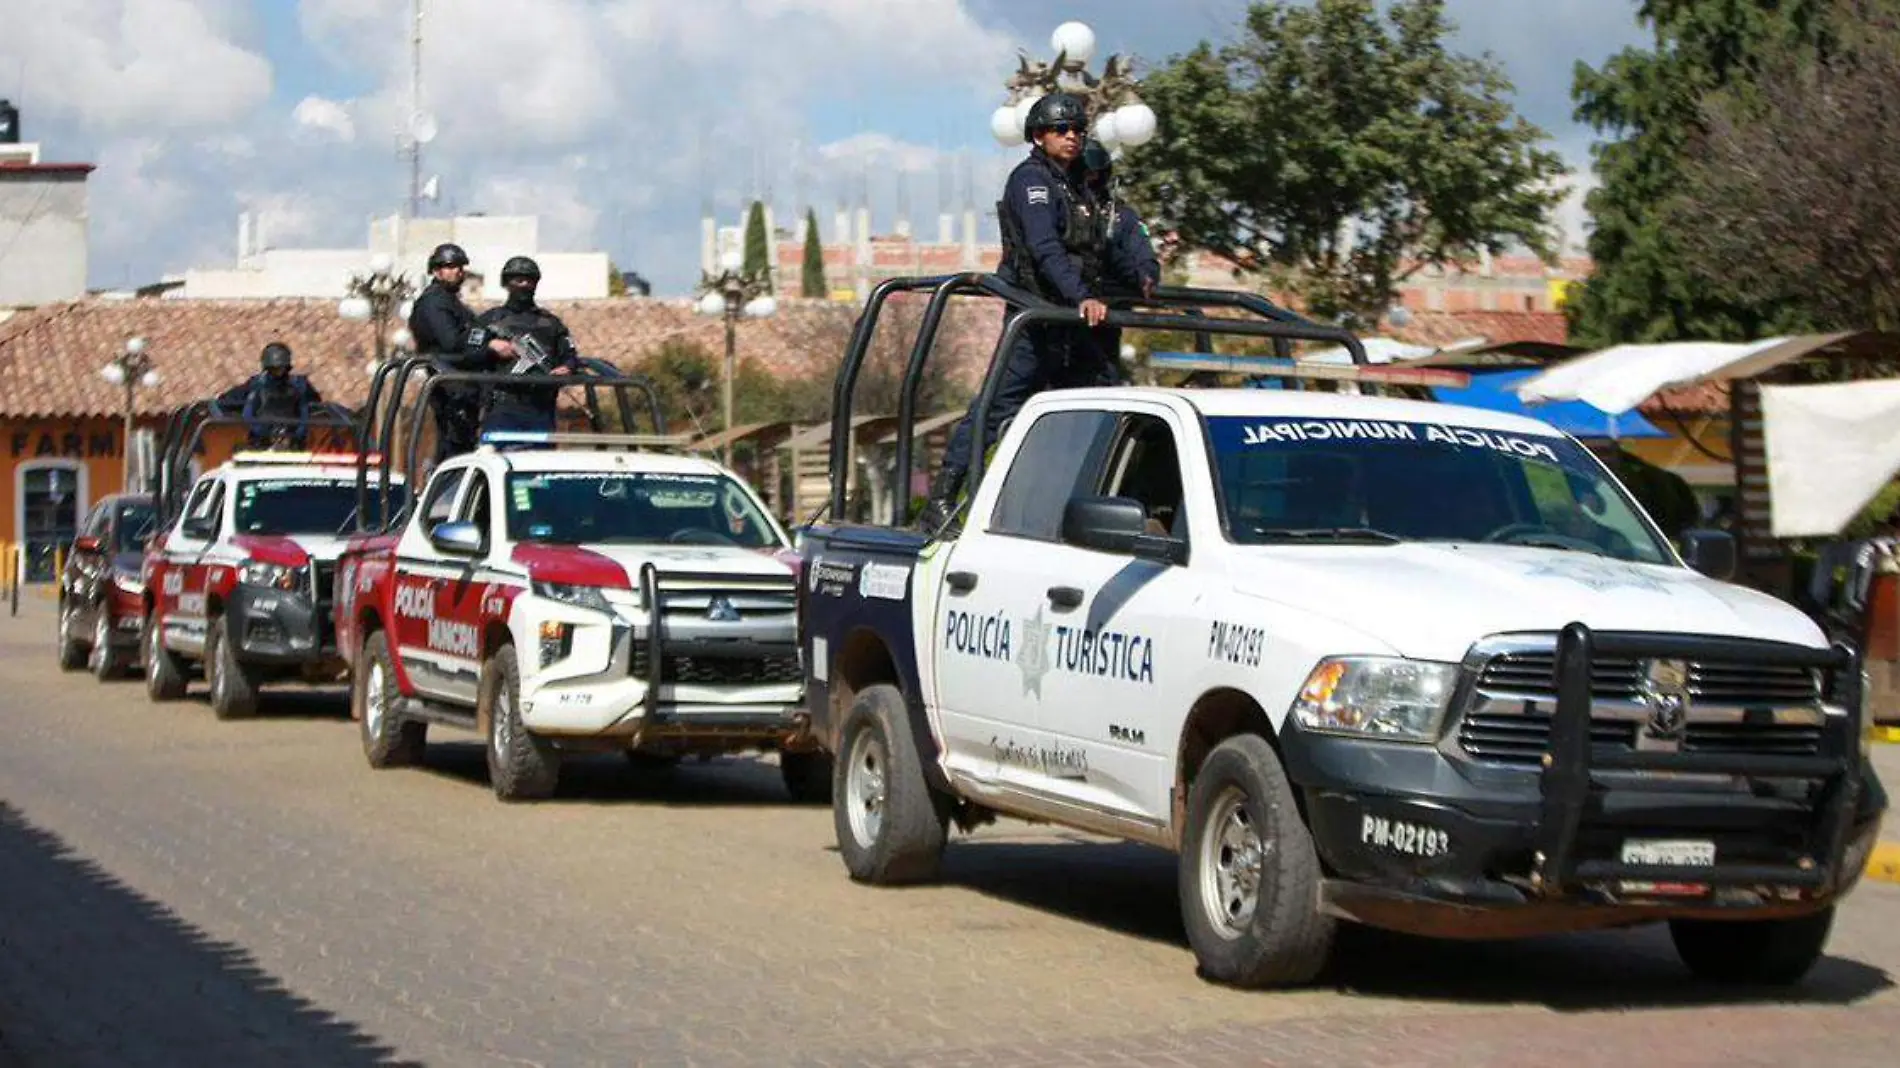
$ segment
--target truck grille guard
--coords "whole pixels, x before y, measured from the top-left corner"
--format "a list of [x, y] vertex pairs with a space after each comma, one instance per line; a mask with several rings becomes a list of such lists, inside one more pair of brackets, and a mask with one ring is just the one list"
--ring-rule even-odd
[[[1862, 790], [1862, 759], [1859, 749], [1860, 657], [1844, 643], [1825, 650], [1732, 638], [1593, 630], [1574, 622], [1559, 632], [1556, 648], [1556, 705], [1541, 774], [1541, 813], [1530, 879], [1533, 889], [1546, 898], [1566, 897], [1588, 884], [1627, 882], [1677, 882], [1719, 887], [1774, 885], [1815, 890], [1835, 885]], [[1592, 745], [1593, 663], [1598, 657], [1655, 660], [1751, 662], [1767, 667], [1816, 668], [1827, 671], [1826, 701], [1847, 710], [1848, 716], [1831, 716], [1814, 755], [1601, 749]], [[1805, 841], [1794, 864], [1654, 865], [1579, 858], [1581, 832], [1609, 794], [1639, 792], [1646, 788], [1619, 782], [1613, 790], [1596, 773], [1631, 772], [1732, 775], [1748, 779], [1803, 780], [1813, 788]]]
[[647, 682], [643, 699], [643, 715], [647, 723], [659, 725], [670, 719], [659, 695], [667, 676], [668, 654], [677, 650], [684, 655], [719, 658], [797, 655], [796, 628], [781, 643], [740, 638], [719, 641], [720, 649], [709, 649], [705, 643], [670, 638], [664, 587], [665, 582], [730, 586], [758, 585], [754, 593], [771, 599], [782, 593], [796, 615], [796, 581], [788, 574], [782, 582], [772, 577], [677, 571], [662, 572], [655, 563], [647, 562], [640, 568], [638, 584], [648, 620], [642, 648], [630, 648], [629, 670], [644, 659]]

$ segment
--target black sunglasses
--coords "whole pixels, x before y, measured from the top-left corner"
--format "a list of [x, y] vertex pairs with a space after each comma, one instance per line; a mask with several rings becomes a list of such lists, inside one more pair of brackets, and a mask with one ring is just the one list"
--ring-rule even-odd
[[1082, 124], [1067, 122], [1060, 122], [1044, 126], [1043, 131], [1061, 136], [1066, 136], [1071, 134], [1080, 135], [1085, 132], [1085, 128]]

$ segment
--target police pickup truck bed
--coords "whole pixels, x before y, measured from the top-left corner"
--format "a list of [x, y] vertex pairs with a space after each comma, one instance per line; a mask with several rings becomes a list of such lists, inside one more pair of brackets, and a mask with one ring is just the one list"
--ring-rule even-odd
[[830, 790], [829, 760], [810, 743], [803, 704], [790, 542], [748, 486], [711, 461], [615, 448], [612, 435], [582, 435], [587, 452], [535, 445], [513, 452], [486, 445], [435, 469], [414, 513], [392, 532], [354, 540], [341, 559], [335, 613], [340, 645], [352, 659], [353, 703], [368, 761], [375, 768], [417, 763], [431, 724], [480, 731], [486, 736], [491, 785], [502, 800], [541, 798], [556, 790], [564, 750], [619, 750], [646, 764], [752, 749], [777, 752], [788, 788], [798, 798], [823, 801]]
[[1697, 973], [1727, 979], [1796, 981], [1823, 950], [1835, 902], [1856, 883], [1886, 800], [1866, 760], [1859, 660], [1787, 603], [1726, 582], [1735, 554], [1725, 535], [1692, 531], [1679, 553], [1607, 470], [1575, 440], [1530, 419], [1440, 404], [1309, 391], [1124, 389], [1045, 392], [1018, 414], [972, 495], [961, 532], [930, 540], [910, 530], [841, 525], [811, 527], [803, 536], [807, 699], [818, 734], [837, 755], [833, 810], [842, 857], [853, 878], [887, 884], [933, 877], [951, 820], [966, 828], [1003, 813], [1177, 850], [1184, 926], [1205, 976], [1241, 986], [1308, 982], [1328, 959], [1339, 919], [1450, 937], [1502, 937], [1667, 920], [1683, 960]]

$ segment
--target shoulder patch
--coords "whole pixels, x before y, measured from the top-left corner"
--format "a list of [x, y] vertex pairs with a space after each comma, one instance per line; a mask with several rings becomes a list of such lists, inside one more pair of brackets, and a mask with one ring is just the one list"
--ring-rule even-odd
[[1032, 186], [1027, 189], [1027, 203], [1032, 204], [1049, 204], [1050, 189], [1046, 186]]

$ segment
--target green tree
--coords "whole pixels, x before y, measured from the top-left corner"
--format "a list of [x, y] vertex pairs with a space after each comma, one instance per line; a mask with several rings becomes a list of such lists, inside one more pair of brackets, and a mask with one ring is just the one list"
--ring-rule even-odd
[[1319, 0], [1310, 6], [1281, 0], [1251, 4], [1239, 42], [1217, 49], [1207, 43], [1171, 59], [1143, 82], [1143, 95], [1159, 115], [1159, 136], [1134, 154], [1124, 172], [1135, 175], [1131, 197], [1150, 219], [1153, 230], [1178, 230], [1182, 244], [1229, 256], [1324, 319], [1350, 315], [1358, 322], [1374, 323], [1395, 298], [1398, 284], [1424, 266], [1461, 262], [1520, 244], [1550, 258], [1556, 243], [1549, 216], [1563, 195], [1556, 182], [1564, 170], [1545, 133], [1516, 114], [1507, 99], [1512, 89], [1496, 61], [1453, 54], [1444, 43], [1452, 30], [1441, 0]]
[[613, 297], [624, 297], [628, 291], [622, 271], [610, 260], [608, 266], [608, 296]]
[[1833, 0], [1818, 45], [1764, 57], [1754, 80], [1710, 94], [1703, 107], [1703, 127], [1665, 217], [1689, 257], [1690, 272], [1712, 292], [1734, 302], [1789, 308], [1819, 329], [1900, 329], [1900, 169], [1900, 0]]
[[744, 240], [743, 272], [748, 276], [760, 278], [764, 281], [767, 292], [771, 291], [771, 253], [772, 236], [767, 233], [764, 207], [761, 202], [754, 201], [749, 210]]
[[1704, 129], [1702, 103], [1711, 92], [1752, 82], [1764, 56], [1813, 39], [1818, 13], [1826, 0], [1642, 0], [1637, 17], [1654, 31], [1654, 47], [1624, 49], [1597, 70], [1579, 62], [1572, 82], [1577, 117], [1606, 137], [1591, 148], [1599, 185], [1585, 200], [1593, 225], [1587, 246], [1594, 263], [1592, 277], [1575, 289], [1565, 307], [1573, 338], [1583, 343], [1653, 342], [1687, 338], [1741, 339], [1805, 327], [1800, 311], [1784, 302], [1743, 299], [1715, 292], [1699, 279], [1677, 231], [1658, 209], [1680, 189], [1685, 164]]
[[807, 298], [822, 298], [828, 296], [828, 286], [825, 276], [823, 250], [814, 209], [808, 209], [806, 220], [806, 233], [803, 252], [801, 295]]

